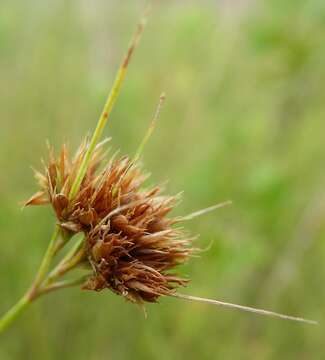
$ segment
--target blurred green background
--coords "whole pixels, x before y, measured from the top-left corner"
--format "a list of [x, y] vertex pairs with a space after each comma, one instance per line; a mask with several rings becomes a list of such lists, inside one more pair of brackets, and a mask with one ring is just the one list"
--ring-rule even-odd
[[[325, 140], [325, 8], [323, 0], [217, 1], [184, 1], [157, 1], [140, 46], [132, 63], [123, 89], [105, 133], [113, 137], [113, 145], [124, 153], [133, 154], [145, 132], [161, 92], [167, 92], [167, 100], [157, 129], [146, 148], [143, 159], [146, 168], [152, 172], [151, 182], [169, 179], [168, 192], [175, 193], [184, 190], [184, 200], [175, 213], [185, 214], [227, 199], [233, 199], [234, 205], [193, 221], [186, 226], [195, 234], [201, 233], [198, 246], [211, 248], [180, 270], [193, 279], [185, 293], [250, 305], [324, 321], [325, 234]], [[53, 227], [53, 214], [48, 208], [20, 209], [20, 203], [36, 190], [30, 166], [40, 168], [40, 157], [46, 157], [46, 138], [57, 147], [66, 140], [74, 149], [83, 136], [93, 129], [132, 31], [145, 5], [144, 1], [36, 1], [1, 0], [0, 13], [0, 238], [1, 314], [21, 296], [31, 281], [46, 247]], [[148, 318], [135, 306], [108, 292], [95, 293], [70, 289], [39, 299], [0, 339], [0, 359], [84, 360], [125, 359], [324, 359], [324, 324], [314, 327], [173, 299], [161, 299], [160, 304], [147, 306]]]

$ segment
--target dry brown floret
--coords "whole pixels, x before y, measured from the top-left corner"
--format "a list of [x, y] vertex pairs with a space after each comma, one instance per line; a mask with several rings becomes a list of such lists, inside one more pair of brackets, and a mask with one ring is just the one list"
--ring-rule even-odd
[[134, 302], [155, 302], [160, 295], [170, 295], [177, 286], [186, 285], [187, 281], [169, 272], [175, 267], [185, 262], [192, 252], [191, 240], [182, 229], [175, 227], [180, 219], [168, 215], [177, 203], [178, 196], [164, 196], [159, 186], [146, 189], [143, 185], [148, 176], [141, 171], [141, 166], [127, 157], [112, 157], [106, 166], [101, 169], [101, 165], [105, 158], [102, 145], [95, 151], [89, 164], [86, 175], [74, 199], [69, 199], [69, 192], [81, 160], [87, 148], [85, 141], [71, 162], [64, 145], [59, 156], [56, 160], [51, 149], [48, 163], [44, 174], [35, 172], [41, 188], [25, 205], [51, 204], [61, 227], [73, 233], [83, 232], [85, 236], [85, 256], [94, 271], [83, 287], [87, 289], [99, 291], [108, 288]]

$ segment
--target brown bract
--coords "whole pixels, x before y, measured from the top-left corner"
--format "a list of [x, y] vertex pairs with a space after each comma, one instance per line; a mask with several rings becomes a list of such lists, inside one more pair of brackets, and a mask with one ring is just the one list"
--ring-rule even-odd
[[70, 160], [65, 146], [63, 146], [59, 158], [55, 158], [51, 148], [49, 152], [49, 162], [43, 173], [34, 172], [41, 188], [25, 205], [36, 205], [51, 204], [61, 227], [72, 233], [84, 232], [85, 236], [85, 256], [93, 270], [93, 275], [88, 279], [83, 288], [97, 291], [108, 288], [133, 302], [140, 303], [144, 301], [155, 302], [160, 295], [171, 295], [177, 286], [185, 285], [187, 281], [169, 272], [177, 265], [184, 263], [193, 251], [190, 246], [191, 240], [176, 224], [181, 220], [168, 215], [176, 204], [177, 197], [162, 195], [160, 187], [144, 188], [143, 184], [149, 175], [142, 173], [140, 165], [126, 157], [112, 157], [104, 167], [105, 156], [102, 144], [98, 146], [91, 159], [85, 177], [75, 198], [69, 200], [69, 193], [88, 145], [84, 142], [78, 150], [74, 158]]

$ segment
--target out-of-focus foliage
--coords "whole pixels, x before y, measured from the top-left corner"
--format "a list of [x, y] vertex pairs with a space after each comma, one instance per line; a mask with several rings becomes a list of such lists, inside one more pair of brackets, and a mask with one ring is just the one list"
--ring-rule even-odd
[[[324, 238], [325, 206], [325, 100], [325, 8], [322, 0], [225, 1], [167, 1], [156, 5], [106, 132], [113, 137], [113, 145], [124, 153], [133, 154], [143, 136], [162, 90], [167, 92], [167, 101], [156, 132], [146, 148], [143, 160], [155, 183], [169, 179], [168, 189], [172, 194], [184, 190], [184, 200], [177, 212], [183, 214], [231, 198], [235, 205], [189, 223], [187, 228], [201, 235], [198, 245], [209, 249], [182, 269], [182, 273], [193, 278], [186, 293], [227, 300], [321, 320], [324, 312], [325, 246]], [[1, 287], [0, 311], [4, 312], [27, 288], [45, 249], [52, 229], [53, 217], [50, 210], [30, 209], [21, 212], [19, 203], [36, 190], [30, 166], [40, 167], [40, 158], [46, 154], [45, 139], [57, 146], [68, 139], [73, 150], [82, 137], [94, 127], [117, 67], [144, 2], [92, 1], [35, 1], [2, 0], [0, 12], [0, 230], [1, 243], [0, 264]], [[85, 360], [118, 359], [322, 359], [324, 348], [324, 325], [314, 327], [270, 319], [173, 299], [162, 299], [158, 305], [148, 306], [148, 318], [136, 307], [109, 292], [93, 293], [73, 289], [56, 293], [35, 303], [0, 340], [0, 359]]]

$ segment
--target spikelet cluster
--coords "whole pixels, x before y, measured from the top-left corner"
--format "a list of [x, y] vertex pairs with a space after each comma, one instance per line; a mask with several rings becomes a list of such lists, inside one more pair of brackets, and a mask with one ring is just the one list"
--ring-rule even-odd
[[80, 147], [72, 160], [69, 159], [67, 148], [63, 145], [59, 158], [55, 157], [52, 149], [49, 150], [49, 161], [43, 173], [34, 172], [41, 188], [36, 194], [27, 201], [26, 205], [36, 205], [51, 204], [55, 212], [59, 225], [67, 231], [74, 233], [84, 232], [85, 238], [85, 260], [94, 271], [82, 288], [99, 291], [107, 288], [135, 303], [155, 302], [160, 295], [171, 295], [176, 287], [186, 284], [187, 280], [175, 275], [171, 271], [174, 267], [185, 262], [192, 252], [191, 240], [176, 224], [182, 219], [169, 216], [179, 197], [163, 195], [160, 187], [145, 188], [144, 183], [148, 176], [142, 170], [139, 164], [127, 157], [113, 156], [106, 165], [103, 144], [98, 145], [89, 163], [87, 172], [75, 197], [70, 199], [69, 194], [87, 147], [86, 141]]

